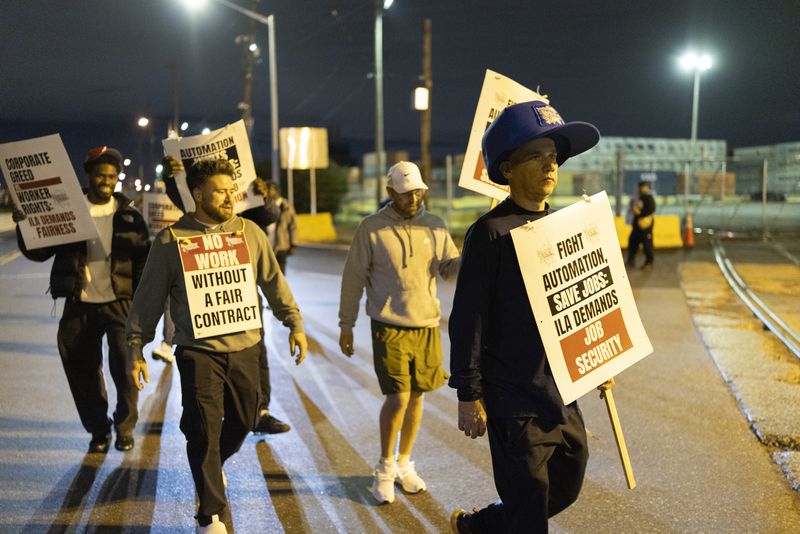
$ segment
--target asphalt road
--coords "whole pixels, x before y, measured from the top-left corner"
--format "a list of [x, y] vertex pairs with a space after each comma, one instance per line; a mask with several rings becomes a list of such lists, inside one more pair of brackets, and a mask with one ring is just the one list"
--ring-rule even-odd
[[[482, 506], [496, 499], [486, 438], [472, 441], [457, 430], [455, 392], [445, 387], [427, 396], [425, 416], [415, 452], [418, 470], [428, 483], [427, 493], [400, 496], [393, 505], [375, 506], [367, 489], [378, 453], [377, 420], [381, 398], [372, 369], [368, 323], [363, 316], [356, 325], [356, 354], [350, 360], [339, 353], [337, 319], [339, 279], [345, 252], [302, 248], [289, 262], [288, 279], [304, 314], [312, 351], [306, 363], [296, 368], [288, 357], [287, 333], [275, 320], [266, 323], [272, 373], [274, 413], [294, 426], [290, 433], [264, 439], [249, 437], [242, 449], [226, 466], [231, 513], [227, 520], [236, 532], [448, 532], [448, 516], [452, 508]], [[680, 285], [681, 262], [707, 262], [708, 251], [697, 249], [691, 253], [659, 252], [655, 270], [629, 273], [637, 302], [656, 352], [620, 375], [614, 390], [638, 485], [633, 491], [627, 489], [603, 402], [593, 393], [580, 400], [590, 434], [590, 460], [583, 492], [575, 505], [550, 521], [556, 533], [735, 532], [791, 533], [800, 531], [800, 501], [752, 430], [699, 335]], [[78, 421], [54, 344], [62, 302], [53, 313], [53, 302], [45, 293], [50, 264], [36, 264], [14, 255], [15, 246], [8, 235], [0, 235], [0, 498], [0, 532], [192, 532], [194, 493], [178, 423], [182, 406], [176, 369], [151, 360], [151, 381], [142, 394], [136, 448], [126, 455], [112, 450], [105, 458], [84, 454], [89, 440]], [[442, 308], [449, 311], [453, 285], [441, 284]]]

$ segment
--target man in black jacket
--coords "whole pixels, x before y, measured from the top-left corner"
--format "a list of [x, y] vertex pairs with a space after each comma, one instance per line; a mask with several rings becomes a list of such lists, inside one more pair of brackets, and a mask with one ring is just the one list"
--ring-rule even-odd
[[[122, 165], [122, 155], [115, 149], [103, 146], [93, 149], [87, 154], [84, 165], [88, 180], [86, 200], [100, 235], [98, 239], [28, 250], [17, 226], [17, 242], [23, 255], [33, 261], [44, 262], [55, 255], [50, 277], [50, 292], [53, 299], [63, 297], [66, 301], [57, 336], [59, 352], [74, 401], [84, 428], [92, 435], [88, 452], [105, 453], [109, 449], [112, 423], [116, 432], [115, 448], [122, 451], [132, 450], [134, 443], [133, 432], [137, 419], [138, 390], [126, 370], [127, 345], [125, 335], [125, 326], [133, 295], [143, 270], [149, 249], [147, 225], [130, 200], [114, 191]], [[105, 334], [109, 349], [109, 369], [117, 391], [117, 401], [112, 421], [108, 416], [108, 401], [103, 373], [102, 339]], [[14, 212], [15, 223], [25, 218], [24, 213]]]
[[646, 269], [652, 267], [654, 258], [653, 234], [654, 220], [654, 215], [656, 208], [655, 200], [650, 192], [649, 182], [642, 180], [639, 184], [639, 191], [638, 200], [633, 203], [632, 208], [632, 230], [629, 237], [627, 265], [630, 267], [635, 267], [635, 258], [641, 244], [644, 251], [645, 257], [645, 262], [641, 268]]
[[573, 503], [581, 490], [588, 454], [583, 418], [575, 401], [566, 407], [556, 387], [528, 298], [510, 230], [550, 214], [551, 208], [546, 202], [558, 182], [558, 167], [568, 159], [593, 147], [600, 140], [596, 127], [582, 122], [565, 123], [556, 110], [544, 102], [534, 101], [509, 106], [493, 121], [483, 136], [483, 157], [490, 180], [510, 187], [510, 196], [474, 223], [466, 235], [449, 324], [451, 344], [451, 387], [458, 389], [458, 428], [473, 439], [488, 433], [495, 485], [502, 501], [470, 514], [459, 508], [451, 517], [451, 524], [456, 533], [509, 532], [547, 533], [548, 519]]

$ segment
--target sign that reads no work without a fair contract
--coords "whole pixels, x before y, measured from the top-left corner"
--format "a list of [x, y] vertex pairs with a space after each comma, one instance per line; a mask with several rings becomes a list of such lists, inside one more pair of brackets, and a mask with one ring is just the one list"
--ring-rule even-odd
[[0, 144], [0, 164], [11, 196], [15, 206], [26, 214], [27, 218], [18, 224], [27, 249], [34, 249], [98, 238], [98, 231], [92, 219], [78, 180], [59, 135], [55, 134], [45, 137]]
[[499, 185], [489, 179], [483, 160], [481, 152], [481, 143], [483, 135], [487, 128], [505, 107], [521, 102], [538, 100], [547, 102], [546, 98], [536, 92], [525, 87], [511, 79], [487, 69], [473, 121], [469, 139], [458, 184], [459, 186], [499, 200], [505, 199], [509, 193], [508, 186]]
[[611, 209], [606, 193], [600, 193], [511, 231], [526, 289], [554, 378], [564, 402], [568, 404], [624, 370], [652, 352], [652, 347], [641, 322], [626, 273], [614, 226]]
[[[208, 134], [172, 139], [164, 139], [162, 142], [165, 154], [181, 161], [186, 170], [197, 161], [211, 159], [221, 159], [228, 160], [234, 168], [234, 213], [239, 213], [247, 209], [263, 205], [263, 196], [253, 193], [251, 186], [256, 177], [256, 173], [246, 129], [242, 119], [234, 123], [213, 131]], [[186, 212], [195, 211], [194, 201], [186, 183], [186, 173], [176, 173], [175, 180]]]
[[182, 263], [187, 296], [194, 336], [198, 339], [244, 331], [261, 327], [261, 313], [248, 249], [244, 235], [238, 232], [209, 234], [178, 238], [178, 245]]

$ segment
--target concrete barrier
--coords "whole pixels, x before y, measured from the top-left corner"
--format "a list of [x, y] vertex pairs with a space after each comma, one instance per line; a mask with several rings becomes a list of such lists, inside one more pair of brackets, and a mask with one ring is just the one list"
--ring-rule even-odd
[[[654, 248], [678, 248], [683, 246], [681, 231], [680, 217], [677, 215], [655, 215], [653, 238]], [[628, 239], [632, 230], [631, 226], [625, 224], [625, 217], [615, 217], [615, 225], [618, 238], [621, 248], [626, 249], [628, 245]]]
[[14, 230], [16, 226], [12, 219], [12, 216], [10, 212], [4, 212], [0, 214], [0, 232], [5, 232]]
[[303, 243], [334, 242], [338, 238], [335, 230], [331, 213], [308, 214], [298, 214], [296, 219], [297, 229], [297, 243]]

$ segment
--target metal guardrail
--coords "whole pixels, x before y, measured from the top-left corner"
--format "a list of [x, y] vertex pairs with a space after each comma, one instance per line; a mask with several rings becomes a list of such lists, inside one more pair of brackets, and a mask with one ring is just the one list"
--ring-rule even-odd
[[713, 238], [711, 242], [716, 260], [721, 271], [733, 290], [765, 327], [781, 340], [796, 357], [800, 358], [800, 336], [779, 317], [773, 313], [765, 303], [756, 295], [750, 289], [736, 271], [728, 257], [723, 246], [718, 238]]

